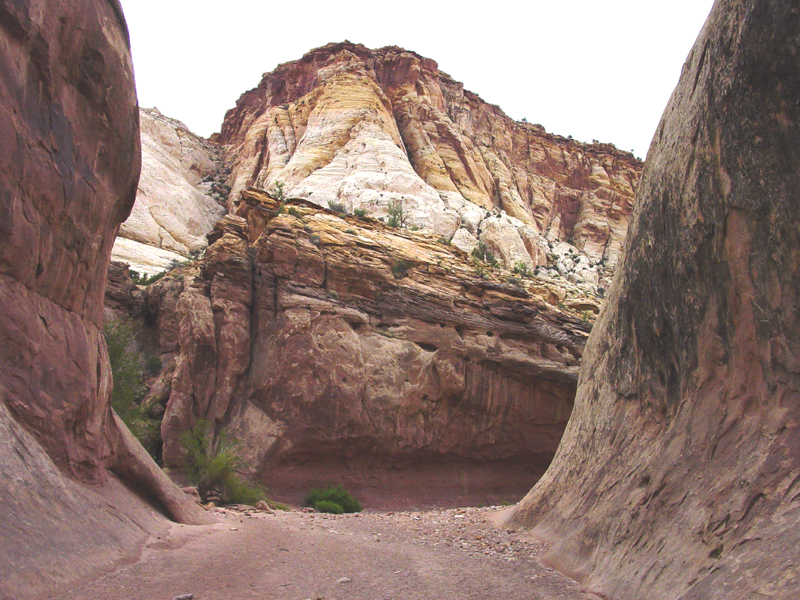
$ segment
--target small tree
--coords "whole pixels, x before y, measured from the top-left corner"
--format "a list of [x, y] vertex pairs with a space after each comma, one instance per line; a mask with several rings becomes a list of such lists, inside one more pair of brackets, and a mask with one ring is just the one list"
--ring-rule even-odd
[[286, 196], [284, 188], [285, 184], [280, 181], [276, 181], [271, 191], [269, 192], [271, 196], [281, 204], [284, 204], [286, 200]]
[[235, 453], [236, 443], [229, 439], [223, 429], [215, 443], [211, 426], [207, 421], [202, 420], [181, 436], [181, 442], [186, 454], [185, 470], [188, 477], [196, 486], [202, 502], [207, 502], [213, 499], [224, 503], [247, 504], [252, 505], [265, 498], [263, 490], [241, 478], [236, 471], [242, 465]]
[[149, 453], [156, 459], [160, 457], [161, 442], [159, 421], [150, 418], [142, 408], [140, 404], [148, 390], [143, 382], [143, 373], [145, 361], [134, 335], [133, 326], [130, 322], [109, 322], [104, 325], [104, 332], [112, 374], [113, 386], [111, 405], [114, 410]]
[[404, 207], [402, 198], [401, 200], [393, 200], [389, 202], [388, 209], [388, 218], [387, 223], [390, 227], [399, 228], [406, 226], [408, 219], [408, 214]]

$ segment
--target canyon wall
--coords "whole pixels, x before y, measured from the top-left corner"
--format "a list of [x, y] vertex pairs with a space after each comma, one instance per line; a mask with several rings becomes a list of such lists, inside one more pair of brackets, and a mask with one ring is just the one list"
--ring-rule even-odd
[[103, 295], [113, 234], [131, 209], [140, 169], [138, 120], [127, 29], [117, 0], [0, 2], [0, 6], [0, 212], [0, 458], [4, 471], [0, 483], [0, 596], [12, 598], [36, 597], [109, 567], [135, 553], [149, 534], [165, 529], [165, 520], [121, 483], [119, 477], [173, 518], [188, 522], [202, 522], [204, 513], [173, 486], [111, 412], [107, 401], [112, 384], [103, 335]]
[[120, 227], [118, 237], [112, 250], [112, 259], [125, 262], [141, 274], [152, 274], [169, 268], [173, 262], [184, 262], [190, 255], [201, 252], [206, 246], [206, 235], [226, 212], [227, 187], [223, 182], [226, 176], [218, 145], [193, 134], [184, 124], [161, 114], [157, 109], [139, 109], [142, 152], [142, 167], [135, 201], [130, 214]]
[[573, 414], [551, 468], [516, 509], [514, 520], [554, 543], [548, 560], [610, 598], [699, 600], [766, 597], [790, 600], [800, 595], [800, 361], [800, 147], [800, 58], [797, 45], [800, 11], [796, 4], [769, 0], [718, 0], [688, 59], [656, 133], [642, 177], [627, 244], [608, 299], [586, 347]]
[[605, 267], [614, 267], [624, 237], [642, 162], [608, 144], [585, 144], [547, 133], [541, 126], [511, 120], [497, 106], [489, 105], [439, 69], [434, 61], [394, 46], [372, 51], [361, 45], [345, 42], [322, 47], [265, 75], [258, 87], [244, 94], [225, 118], [220, 135], [231, 170], [229, 208], [233, 211], [244, 189], [255, 188], [270, 191], [280, 182], [289, 196], [309, 200], [323, 207], [340, 205], [349, 211], [362, 210], [375, 218], [386, 218], [392, 201], [402, 203], [409, 216], [409, 224], [445, 237], [468, 252], [482, 240], [507, 267], [522, 261], [529, 269], [542, 265], [541, 276], [566, 277], [597, 288], [607, 286]]
[[[478, 269], [465, 253], [435, 236], [386, 225], [368, 217], [359, 218], [299, 200], [282, 207], [264, 193], [244, 191], [237, 215], [228, 215], [218, 224], [204, 258], [143, 289], [146, 319], [155, 326], [165, 368], [145, 403], [162, 415], [163, 458], [166, 466], [182, 466], [181, 433], [203, 418], [237, 439], [244, 462], [279, 497], [298, 502], [310, 488], [341, 480], [372, 506], [395, 506], [413, 502], [449, 504], [506, 500], [521, 497], [548, 466], [572, 408], [579, 360], [591, 323], [579, 315], [599, 309], [598, 300], [531, 278], [514, 277], [509, 270]], [[122, 305], [134, 301], [121, 286]]]

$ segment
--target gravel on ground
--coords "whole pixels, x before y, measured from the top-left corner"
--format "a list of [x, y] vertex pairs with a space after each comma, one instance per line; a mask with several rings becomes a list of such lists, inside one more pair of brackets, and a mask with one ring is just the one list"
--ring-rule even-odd
[[572, 580], [540, 564], [537, 557], [547, 548], [524, 531], [493, 526], [503, 507], [384, 512], [367, 511], [348, 515], [331, 515], [301, 510], [267, 512], [240, 507], [211, 509], [220, 516], [220, 524], [201, 527], [175, 525], [167, 538], [151, 540], [137, 562], [121, 567], [64, 594], [53, 597], [57, 600], [173, 600], [181, 596], [198, 600], [456, 600], [597, 600]]

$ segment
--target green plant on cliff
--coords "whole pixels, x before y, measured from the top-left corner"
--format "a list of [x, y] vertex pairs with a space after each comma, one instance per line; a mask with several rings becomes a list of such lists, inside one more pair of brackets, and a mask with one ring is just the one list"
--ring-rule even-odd
[[473, 249], [471, 255], [474, 260], [478, 260], [486, 263], [492, 267], [498, 267], [498, 262], [491, 250], [481, 240]]
[[401, 279], [407, 276], [409, 270], [413, 268], [414, 264], [408, 261], [404, 260], [396, 260], [391, 266], [391, 270], [395, 279]]
[[113, 379], [113, 387], [111, 403], [113, 409], [149, 453], [157, 460], [160, 456], [161, 443], [160, 432], [160, 422], [149, 417], [140, 405], [148, 389], [143, 382], [143, 373], [145, 366], [145, 360], [136, 340], [132, 323], [128, 322], [110, 322], [105, 324], [104, 332]]
[[243, 479], [236, 471], [243, 466], [236, 453], [236, 443], [228, 437], [224, 429], [215, 441], [211, 426], [207, 421], [201, 420], [191, 429], [182, 434], [180, 440], [185, 452], [185, 473], [196, 486], [202, 502], [214, 501], [225, 504], [245, 504], [252, 505], [261, 500], [266, 500], [264, 492], [260, 487]]
[[408, 215], [404, 207], [402, 199], [398, 200], [393, 200], [389, 202], [388, 209], [388, 214], [387, 225], [394, 228], [401, 228], [406, 226], [408, 218]]
[[285, 185], [284, 182], [276, 181], [273, 186], [269, 193], [272, 197], [282, 205], [286, 202], [286, 194], [284, 189]]
[[304, 505], [313, 507], [320, 512], [329, 512], [338, 514], [345, 513], [354, 513], [359, 512], [363, 509], [361, 505], [341, 484], [334, 486], [330, 485], [321, 489], [312, 489], [305, 499]]
[[526, 278], [530, 278], [534, 276], [524, 261], [517, 261], [513, 267], [513, 273], [514, 273]]

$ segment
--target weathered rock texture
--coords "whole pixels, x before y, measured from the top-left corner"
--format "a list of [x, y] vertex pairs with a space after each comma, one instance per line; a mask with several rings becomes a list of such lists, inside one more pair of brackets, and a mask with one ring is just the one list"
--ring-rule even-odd
[[165, 369], [147, 401], [165, 403], [162, 431], [164, 464], [181, 466], [180, 434], [201, 418], [227, 428], [256, 475], [280, 496], [297, 501], [312, 487], [341, 480], [373, 505], [415, 501], [450, 503], [506, 499], [523, 494], [549, 464], [570, 413], [580, 355], [590, 325], [571, 313], [556, 309], [548, 302], [596, 307], [596, 299], [564, 296], [565, 291], [533, 279], [509, 285], [498, 273], [481, 280], [466, 254], [430, 235], [386, 227], [377, 220], [343, 215], [298, 200], [278, 215], [278, 204], [262, 193], [245, 191], [238, 215], [228, 215], [218, 224], [203, 260], [176, 271], [145, 289], [150, 322], [157, 323]]
[[138, 118], [126, 26], [117, 0], [46, 1], [19, 2], [4, 0], [0, 2], [0, 345], [0, 549], [0, 596], [17, 599], [35, 596], [106, 567], [134, 553], [147, 534], [164, 527], [164, 521], [119, 483], [109, 468], [175, 518], [189, 521], [202, 518], [202, 511], [187, 502], [114, 417], [107, 404], [111, 381], [102, 330], [103, 298], [107, 267], [114, 232], [133, 202], [139, 170]]
[[511, 120], [497, 107], [486, 103], [438, 69], [434, 61], [393, 46], [377, 50], [346, 42], [324, 46], [265, 75], [258, 87], [244, 94], [225, 118], [220, 138], [232, 169], [229, 206], [232, 211], [243, 189], [253, 187], [269, 191], [276, 182], [284, 183], [289, 194], [324, 206], [335, 202], [350, 211], [360, 209], [375, 217], [386, 217], [390, 201], [403, 201], [412, 224], [448, 238], [472, 236], [483, 240], [509, 266], [521, 261], [529, 267], [556, 264], [547, 247], [558, 241], [569, 242], [596, 268], [616, 264], [642, 163], [609, 144], [585, 144], [546, 133], [541, 126]]
[[135, 202], [129, 216], [120, 227], [119, 234], [120, 238], [112, 254], [115, 260], [124, 261], [140, 272], [152, 273], [164, 270], [172, 260], [184, 260], [190, 253], [202, 251], [207, 245], [205, 236], [225, 213], [224, 201], [227, 197], [227, 188], [218, 181], [225, 175], [221, 162], [218, 145], [192, 134], [184, 124], [164, 116], [156, 109], [140, 109], [142, 156], [142, 168]]
[[797, 42], [800, 14], [797, 4], [767, 0], [718, 0], [691, 54], [650, 149], [624, 254], [608, 300], [586, 348], [574, 412], [551, 469], [516, 509], [516, 522], [532, 525], [554, 543], [550, 560], [613, 598], [683, 599], [800, 598], [800, 225], [800, 59]]

